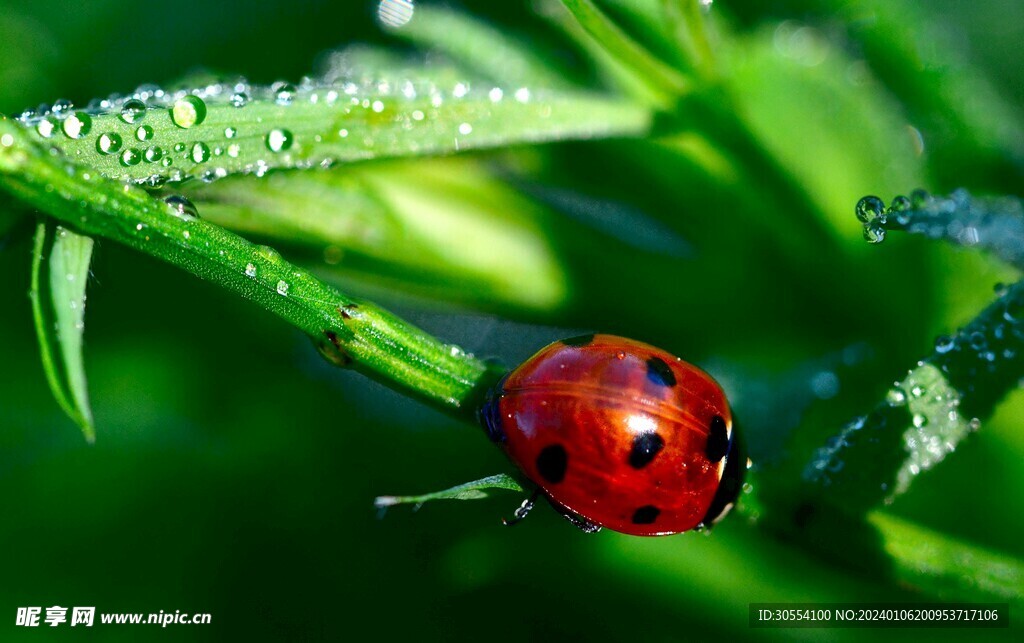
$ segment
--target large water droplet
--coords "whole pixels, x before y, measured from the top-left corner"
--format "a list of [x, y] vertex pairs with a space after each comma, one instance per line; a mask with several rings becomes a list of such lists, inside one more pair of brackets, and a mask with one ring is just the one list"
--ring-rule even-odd
[[92, 124], [92, 119], [90, 115], [84, 112], [74, 112], [65, 119], [62, 124], [62, 129], [66, 136], [73, 139], [78, 139], [86, 136], [90, 131]]
[[49, 119], [44, 118], [37, 123], [36, 130], [39, 135], [45, 138], [50, 138], [53, 134], [56, 128], [54, 122]]
[[118, 134], [112, 132], [101, 134], [97, 141], [97, 151], [105, 155], [114, 154], [121, 150], [122, 140]]
[[274, 129], [269, 132], [266, 138], [266, 147], [273, 152], [280, 152], [288, 149], [292, 146], [293, 138], [291, 132], [285, 129]]
[[152, 139], [154, 135], [154, 129], [148, 125], [143, 125], [138, 127], [135, 133], [136, 138], [140, 141], [144, 142]]
[[128, 99], [123, 105], [120, 112], [120, 119], [126, 123], [133, 124], [139, 122], [145, 118], [146, 112], [146, 106], [141, 100], [135, 99]]
[[199, 218], [197, 207], [187, 198], [181, 195], [170, 195], [163, 200], [169, 206], [170, 206], [175, 215], [184, 218]]
[[207, 108], [205, 103], [200, 97], [190, 95], [182, 98], [175, 102], [171, 110], [171, 118], [176, 126], [186, 129], [194, 126], [203, 122], [207, 113]]
[[274, 89], [275, 93], [275, 101], [281, 105], [288, 105], [292, 103], [296, 90], [295, 86], [291, 84], [283, 82], [275, 83]]
[[865, 196], [857, 203], [855, 211], [858, 219], [864, 223], [870, 223], [882, 215], [885, 211], [885, 204], [881, 199], [875, 196]]
[[193, 162], [197, 164], [204, 163], [210, 159], [211, 155], [210, 148], [205, 143], [197, 142], [192, 147], [190, 151], [190, 157]]
[[141, 153], [135, 149], [130, 148], [123, 151], [120, 158], [120, 163], [124, 166], [128, 167], [138, 165], [142, 158]]
[[158, 146], [154, 146], [147, 149], [144, 154], [144, 160], [148, 163], [152, 163], [160, 160], [163, 156], [163, 150]]

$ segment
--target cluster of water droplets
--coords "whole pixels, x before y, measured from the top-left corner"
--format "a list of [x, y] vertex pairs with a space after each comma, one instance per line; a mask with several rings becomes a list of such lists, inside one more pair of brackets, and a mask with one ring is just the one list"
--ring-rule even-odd
[[1020, 200], [1012, 197], [974, 198], [965, 190], [958, 190], [945, 197], [935, 197], [922, 190], [916, 190], [910, 197], [898, 196], [887, 207], [878, 197], [868, 196], [861, 199], [856, 208], [857, 217], [864, 223], [866, 239], [874, 244], [884, 240], [887, 230], [897, 229], [935, 239], [946, 239], [963, 246], [977, 246], [990, 249], [1004, 259], [1024, 267], [1024, 209]]
[[[506, 89], [487, 84], [480, 86], [450, 78], [434, 81], [420, 73], [383, 74], [347, 65], [345, 55], [337, 55], [322, 79], [305, 78], [299, 83], [277, 82], [270, 86], [254, 85], [243, 79], [172, 91], [144, 84], [129, 95], [115, 95], [92, 102], [80, 110], [65, 99], [24, 112], [16, 118], [66, 153], [80, 156], [94, 150], [100, 156], [116, 159], [118, 170], [103, 170], [106, 174], [154, 187], [194, 176], [209, 181], [236, 172], [264, 175], [271, 167], [330, 167], [338, 156], [338, 146], [344, 146], [346, 157], [372, 156], [382, 136], [397, 136], [395, 129], [408, 132], [419, 127], [424, 136], [408, 136], [408, 152], [419, 152], [420, 140], [443, 136], [435, 122], [443, 105], [451, 101], [473, 99], [483, 106], [510, 101], [529, 103], [533, 98], [528, 87]], [[317, 126], [301, 140], [289, 127], [273, 125], [270, 118], [239, 117], [237, 123], [210, 128], [208, 118], [211, 105], [228, 105], [240, 111], [255, 103], [283, 107], [301, 104], [323, 106], [327, 111], [321, 127]], [[445, 123], [455, 147], [474, 134], [474, 122]], [[175, 126], [176, 136], [160, 138], [168, 122]], [[61, 145], [62, 138], [69, 142], [85, 140], [86, 144]], [[305, 144], [313, 153], [295, 153]], [[196, 132], [193, 140], [181, 131]]]
[[[92, 147], [100, 156], [116, 158], [120, 167], [152, 166], [150, 175], [134, 171], [125, 174], [136, 182], [156, 187], [168, 181], [179, 181], [194, 174], [191, 167], [205, 164], [218, 157], [238, 159], [242, 148], [234, 141], [239, 135], [240, 127], [229, 126], [215, 133], [205, 130], [192, 142], [182, 142], [179, 135], [175, 143], [162, 146], [158, 143], [161, 119], [166, 119], [179, 130], [189, 130], [203, 124], [207, 117], [209, 102], [225, 102], [238, 110], [252, 103], [252, 96], [271, 99], [278, 105], [289, 105], [296, 90], [294, 86], [282, 82], [270, 87], [255, 87], [242, 78], [232, 82], [213, 84], [200, 88], [168, 91], [154, 85], [143, 85], [127, 96], [117, 95], [95, 100], [78, 110], [70, 101], [62, 100], [21, 113], [16, 119], [33, 130], [42, 138], [55, 140], [61, 136], [69, 140], [92, 139]], [[285, 152], [293, 146], [294, 136], [287, 128], [261, 128], [266, 151], [273, 153]], [[220, 178], [230, 173], [227, 167], [213, 167], [197, 174], [204, 180]], [[264, 174], [270, 163], [259, 159], [240, 171]], [[116, 128], [110, 125], [109, 115], [116, 115], [118, 122]]]

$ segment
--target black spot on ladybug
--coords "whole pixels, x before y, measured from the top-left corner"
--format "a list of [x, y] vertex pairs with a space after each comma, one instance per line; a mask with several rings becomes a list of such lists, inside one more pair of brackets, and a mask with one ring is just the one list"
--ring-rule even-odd
[[594, 341], [594, 334], [589, 334], [587, 335], [582, 335], [562, 340], [562, 343], [568, 346], [577, 347], [582, 347], [588, 345]]
[[674, 374], [668, 364], [663, 360], [657, 357], [652, 357], [646, 361], [647, 369], [647, 376], [650, 381], [656, 384], [663, 386], [671, 387], [676, 385], [676, 379]]
[[712, 420], [710, 427], [710, 432], [706, 448], [706, 455], [709, 461], [714, 462], [718, 462], [728, 453], [729, 447], [729, 437], [725, 421], [721, 416], [715, 415]]
[[635, 436], [629, 458], [629, 465], [635, 469], [640, 469], [648, 465], [664, 447], [664, 441], [656, 432], [645, 432]]
[[637, 524], [650, 524], [654, 523], [661, 511], [656, 507], [652, 505], [647, 505], [639, 508], [635, 511], [632, 517], [632, 523]]
[[541, 476], [550, 483], [555, 484], [559, 483], [564, 479], [567, 468], [568, 460], [568, 456], [564, 447], [558, 444], [554, 444], [546, 447], [541, 451], [536, 460], [536, 466]]

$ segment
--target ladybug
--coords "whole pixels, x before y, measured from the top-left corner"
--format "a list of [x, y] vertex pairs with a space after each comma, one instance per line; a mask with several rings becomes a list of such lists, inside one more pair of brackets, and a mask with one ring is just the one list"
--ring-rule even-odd
[[[705, 372], [653, 346], [617, 336], [598, 334], [564, 340], [550, 344], [507, 375], [494, 389], [480, 417], [489, 435], [556, 508], [573, 523], [588, 532], [605, 528], [632, 535], [669, 535], [711, 525], [729, 510], [739, 494], [746, 462], [735, 435], [730, 408], [721, 387]], [[522, 519], [533, 505], [533, 497], [515, 512], [515, 520]]]

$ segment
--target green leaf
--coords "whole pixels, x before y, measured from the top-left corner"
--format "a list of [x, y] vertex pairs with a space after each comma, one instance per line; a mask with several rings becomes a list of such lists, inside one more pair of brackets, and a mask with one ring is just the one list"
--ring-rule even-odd
[[882, 547], [892, 562], [891, 572], [897, 580], [940, 597], [980, 600], [996, 597], [1018, 600], [1024, 599], [1024, 562], [1011, 556], [987, 550], [944, 534], [933, 531], [884, 513], [873, 512], [868, 516], [869, 521], [879, 532]]
[[261, 175], [276, 168], [305, 168], [379, 157], [432, 155], [526, 143], [643, 134], [651, 124], [649, 111], [624, 101], [581, 92], [519, 86], [501, 87], [466, 76], [456, 81], [443, 70], [425, 69], [385, 72], [302, 85], [255, 86], [241, 81], [167, 93], [147, 91], [123, 99], [104, 101], [99, 112], [78, 111], [59, 121], [49, 117], [27, 117], [22, 120], [39, 141], [60, 151], [67, 158], [111, 178], [153, 185], [195, 177], [210, 179], [241, 173]]
[[464, 500], [481, 499], [489, 496], [485, 490], [494, 489], [501, 489], [522, 492], [523, 488], [515, 479], [506, 474], [499, 474], [460, 485], [441, 491], [415, 496], [380, 496], [375, 499], [375, 507], [384, 508], [401, 504], [410, 504], [421, 505], [427, 502], [437, 500]]
[[88, 397], [82, 353], [82, 337], [84, 329], [85, 293], [94, 241], [89, 237], [77, 234], [48, 220], [38, 224], [34, 246], [31, 297], [36, 331], [45, 373], [50, 387], [61, 408], [80, 426], [87, 440], [93, 443], [95, 432]]
[[590, 0], [560, 0], [578, 24], [606, 53], [632, 72], [637, 81], [647, 86], [653, 96], [659, 97], [662, 102], [668, 104], [675, 98], [685, 93], [691, 80], [657, 57], [634, 40], [603, 12]]
[[951, 337], [939, 337], [933, 352], [915, 365], [870, 413], [850, 423], [818, 450], [804, 471], [804, 478], [822, 499], [839, 504], [848, 512], [857, 513], [904, 492], [914, 479], [943, 460], [992, 413], [996, 406], [1008, 392], [1017, 388], [1024, 374], [1024, 361], [1018, 357], [1024, 350], [1024, 281], [1003, 290], [996, 300]]

